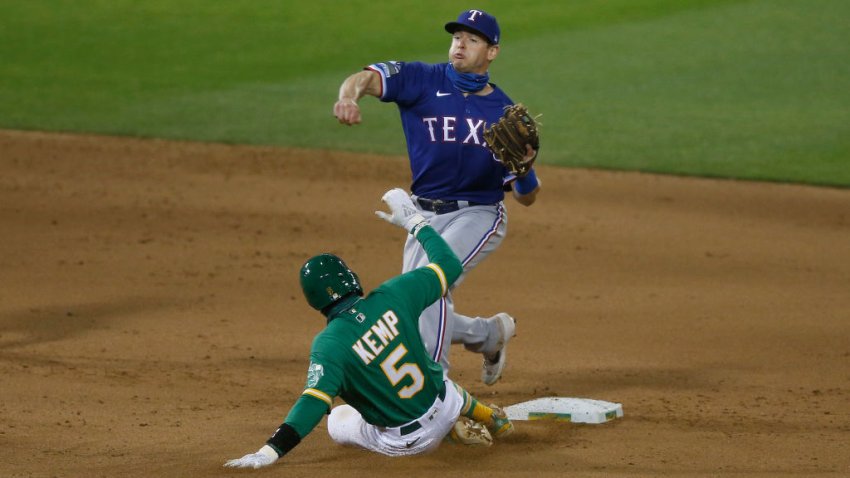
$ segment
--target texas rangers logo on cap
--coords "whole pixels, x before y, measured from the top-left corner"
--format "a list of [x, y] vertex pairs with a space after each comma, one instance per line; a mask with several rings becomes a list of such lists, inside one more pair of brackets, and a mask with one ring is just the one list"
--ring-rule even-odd
[[470, 30], [479, 34], [485, 38], [492, 44], [498, 44], [500, 37], [500, 29], [495, 17], [482, 10], [472, 9], [460, 13], [456, 21], [447, 23], [445, 26], [446, 31], [453, 33], [461, 28]]
[[468, 19], [470, 20], [468, 21], [474, 22], [476, 16], [482, 14], [482, 12], [478, 10], [473, 9], [468, 11], [470, 15]]

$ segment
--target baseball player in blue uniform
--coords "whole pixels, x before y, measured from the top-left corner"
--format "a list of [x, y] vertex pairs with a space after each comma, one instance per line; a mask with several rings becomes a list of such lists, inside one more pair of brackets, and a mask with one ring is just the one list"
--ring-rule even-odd
[[[521, 178], [511, 175], [487, 147], [483, 135], [486, 128], [500, 119], [505, 107], [514, 103], [499, 87], [489, 81], [488, 68], [499, 52], [500, 29], [495, 17], [481, 10], [471, 9], [460, 13], [456, 20], [446, 24], [445, 28], [452, 36], [448, 63], [430, 64], [418, 62], [385, 61], [372, 64], [345, 79], [340, 88], [338, 100], [334, 106], [334, 113], [341, 124], [352, 125], [362, 122], [357, 101], [365, 95], [375, 96], [384, 102], [394, 102], [398, 107], [406, 140], [412, 174], [411, 197], [419, 211], [447, 242], [463, 264], [463, 275], [455, 284], [455, 288], [472, 269], [499, 246], [507, 232], [507, 216], [503, 201], [506, 190], [524, 207], [533, 204], [540, 189], [540, 183], [534, 170]], [[484, 354], [482, 380], [490, 386], [500, 378], [505, 365], [507, 343], [515, 334], [515, 319], [505, 312], [489, 317], [469, 317], [455, 311], [451, 294], [447, 294], [424, 311], [419, 324], [421, 337], [432, 358], [443, 365], [445, 372], [449, 369], [448, 355], [451, 343], [462, 343], [468, 350]], [[414, 270], [428, 263], [427, 254], [416, 240], [408, 238], [404, 248], [403, 272]], [[533, 160], [538, 153], [528, 145], [526, 160]]]

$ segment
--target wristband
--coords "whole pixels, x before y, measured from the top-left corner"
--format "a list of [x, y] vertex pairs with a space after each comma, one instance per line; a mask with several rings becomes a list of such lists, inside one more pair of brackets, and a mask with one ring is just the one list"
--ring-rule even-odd
[[525, 195], [531, 193], [539, 184], [536, 174], [534, 169], [531, 169], [528, 174], [522, 177], [516, 179], [514, 185], [515, 191], [521, 195]]
[[415, 237], [421, 227], [428, 224], [427, 220], [420, 214], [415, 214], [407, 218], [404, 225], [405, 229], [407, 229], [409, 233]]
[[283, 456], [300, 443], [301, 438], [293, 427], [286, 423], [283, 423], [274, 434], [266, 443], [281, 457]]
[[423, 221], [418, 223], [411, 229], [410, 234], [416, 237], [422, 228], [429, 225], [428, 221]]

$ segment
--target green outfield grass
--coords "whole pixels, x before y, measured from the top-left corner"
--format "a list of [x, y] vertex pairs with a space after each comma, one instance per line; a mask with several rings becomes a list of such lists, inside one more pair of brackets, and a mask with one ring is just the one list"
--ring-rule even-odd
[[[502, 52], [491, 70], [492, 80], [542, 116], [543, 164], [850, 186], [850, 0], [590, 0], [522, 2], [504, 0], [475, 2], [498, 16], [503, 30]], [[401, 154], [405, 151], [396, 108], [371, 98], [362, 101], [365, 123], [353, 128], [339, 126], [330, 113], [341, 80], [364, 65], [379, 60], [445, 61], [450, 38], [441, 27], [460, 10], [456, 1], [422, 1], [150, 0], [0, 0], [0, 128], [70, 131]]]

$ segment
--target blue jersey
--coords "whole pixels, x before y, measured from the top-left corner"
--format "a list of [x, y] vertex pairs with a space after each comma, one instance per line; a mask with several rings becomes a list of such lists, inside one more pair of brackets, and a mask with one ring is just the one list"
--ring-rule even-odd
[[488, 126], [502, 118], [504, 107], [514, 103], [500, 88], [492, 84], [494, 91], [484, 97], [472, 94], [466, 96], [454, 86], [446, 74], [448, 63], [439, 64], [411, 63], [390, 61], [370, 65], [366, 68], [380, 74], [382, 82], [381, 101], [394, 102], [398, 105], [408, 150], [413, 181], [411, 188], [414, 195], [430, 199], [461, 200], [487, 204], [500, 202], [504, 197], [504, 185], [513, 178], [485, 145], [483, 133]]

